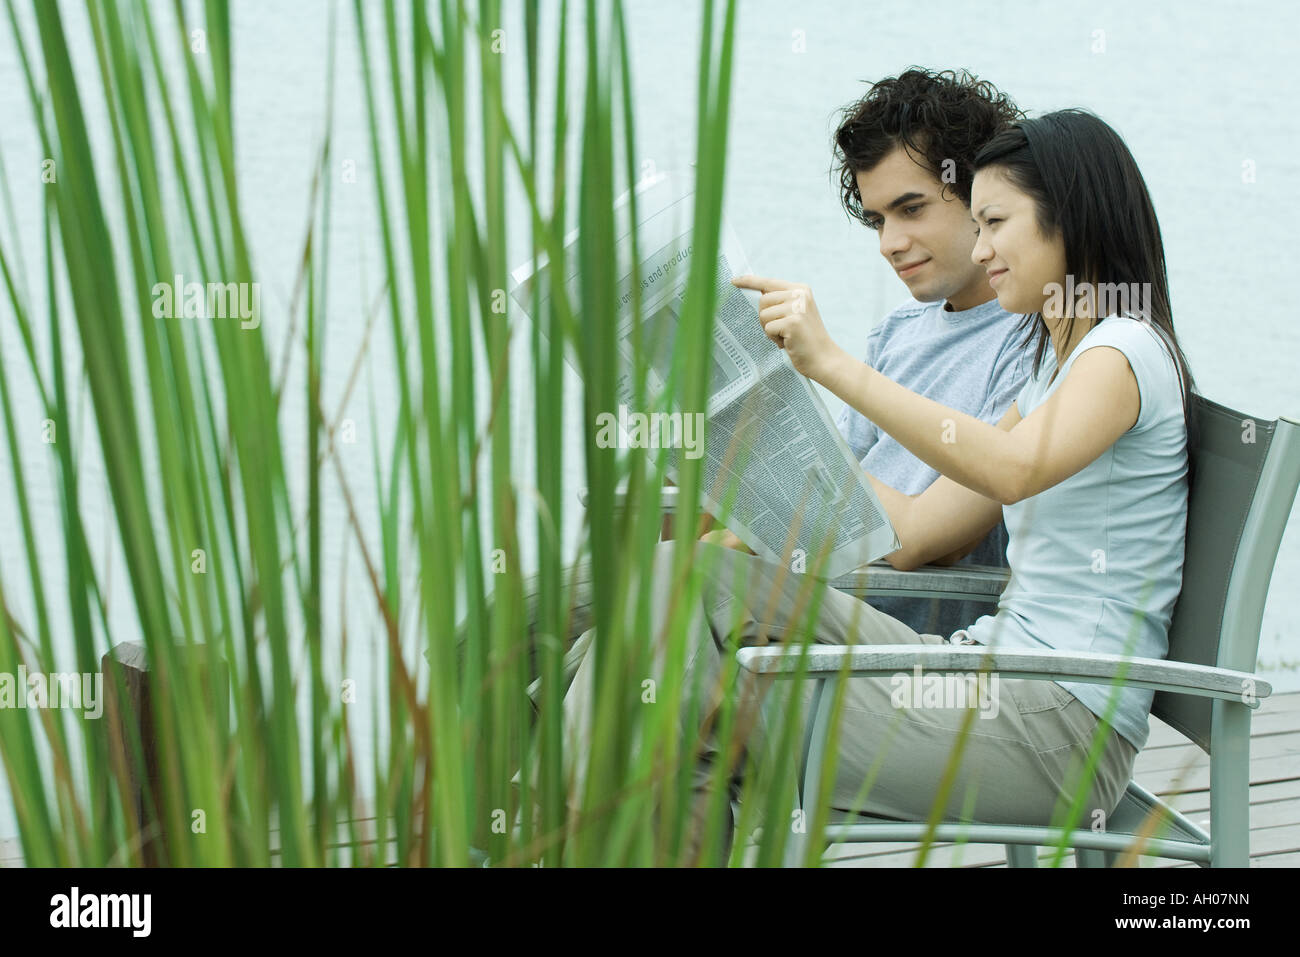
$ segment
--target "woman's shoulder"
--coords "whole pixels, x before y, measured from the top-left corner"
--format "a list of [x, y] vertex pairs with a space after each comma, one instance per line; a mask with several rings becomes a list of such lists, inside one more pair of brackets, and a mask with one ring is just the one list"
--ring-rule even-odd
[[1153, 321], [1145, 317], [1123, 314], [1113, 314], [1096, 323], [1081, 342], [1081, 349], [1102, 345], [1107, 345], [1117, 348], [1132, 360], [1137, 357], [1143, 366], [1156, 365], [1156, 370], [1134, 368], [1134, 372], [1139, 375], [1145, 371], [1160, 371], [1159, 367], [1166, 365], [1176, 370], [1172, 353], [1172, 343], [1166, 331]]
[[1154, 321], [1140, 314], [1122, 313], [1113, 313], [1096, 322], [1085, 337], [1089, 340], [1115, 338], [1159, 345], [1163, 342], [1164, 332]]
[[1165, 331], [1156, 323], [1145, 317], [1123, 314], [1113, 314], [1098, 322], [1089, 332], [1081, 344], [1081, 349], [1104, 345], [1114, 348], [1124, 354], [1138, 384], [1142, 407], [1135, 430], [1140, 430], [1177, 408], [1180, 417], [1182, 406], [1181, 383], [1171, 341]]

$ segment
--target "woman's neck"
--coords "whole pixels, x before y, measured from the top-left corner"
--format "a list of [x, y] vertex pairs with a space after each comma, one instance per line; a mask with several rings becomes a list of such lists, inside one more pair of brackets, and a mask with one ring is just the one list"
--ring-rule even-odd
[[[1079, 343], [1095, 324], [1095, 320], [1077, 315], [1073, 320], [1067, 317], [1051, 320], [1044, 317], [1056, 358], [1058, 369], [1062, 367]], [[1070, 334], [1069, 341], [1065, 339], [1068, 330]]]

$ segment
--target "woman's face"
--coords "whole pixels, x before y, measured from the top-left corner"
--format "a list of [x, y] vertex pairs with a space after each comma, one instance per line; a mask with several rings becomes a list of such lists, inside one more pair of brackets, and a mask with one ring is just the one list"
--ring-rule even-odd
[[[1044, 236], [1039, 229], [1033, 199], [1012, 185], [999, 167], [986, 167], [975, 174], [972, 186], [971, 214], [978, 228], [978, 236], [971, 257], [973, 262], [984, 267], [1000, 304], [1008, 312], [1020, 314], [1042, 313], [1051, 293], [1051, 283], [1064, 288], [1066, 268], [1064, 242], [1059, 230], [1051, 237]], [[1060, 317], [1043, 314], [1045, 320]]]

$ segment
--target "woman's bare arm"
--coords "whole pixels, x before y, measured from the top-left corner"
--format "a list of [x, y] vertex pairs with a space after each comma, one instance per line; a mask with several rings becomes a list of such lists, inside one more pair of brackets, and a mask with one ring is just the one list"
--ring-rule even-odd
[[968, 414], [944, 406], [899, 385], [868, 366], [845, 355], [817, 380], [935, 470], [985, 497], [1005, 505], [1022, 501], [1058, 484], [1095, 460], [1135, 423], [1140, 413], [1140, 397], [1136, 379], [1122, 351], [1100, 344], [1086, 350], [1075, 359], [1065, 379], [1044, 403], [1010, 429], [996, 428]]

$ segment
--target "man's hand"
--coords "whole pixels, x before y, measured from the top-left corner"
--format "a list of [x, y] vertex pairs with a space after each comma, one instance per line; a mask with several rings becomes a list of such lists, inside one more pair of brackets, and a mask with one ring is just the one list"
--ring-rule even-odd
[[818, 383], [846, 355], [829, 335], [821, 318], [810, 288], [806, 285], [747, 275], [733, 278], [731, 282], [739, 288], [753, 289], [760, 291], [759, 316], [766, 335], [787, 353], [795, 370]]
[[[699, 517], [699, 524], [697, 528], [697, 537], [703, 538], [704, 533], [714, 528], [717, 523], [711, 513], [702, 510]], [[671, 541], [674, 537], [674, 527], [673, 523], [674, 515], [666, 512], [661, 519], [661, 541]], [[664, 488], [676, 487], [674, 482], [670, 478], [664, 477]]]
[[712, 530], [701, 536], [700, 540], [754, 555], [755, 553], [751, 550], [733, 533], [728, 529], [723, 528]]

